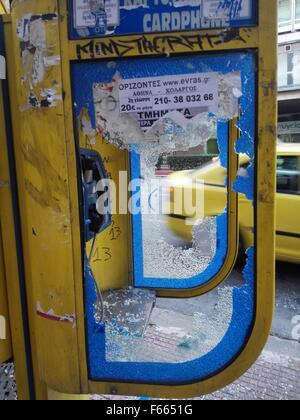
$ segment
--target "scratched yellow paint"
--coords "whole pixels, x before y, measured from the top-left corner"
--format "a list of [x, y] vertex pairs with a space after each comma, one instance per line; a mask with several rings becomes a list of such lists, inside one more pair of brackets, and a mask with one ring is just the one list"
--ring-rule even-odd
[[[21, 61], [20, 40], [15, 36], [17, 20], [29, 12], [35, 15], [57, 15], [56, 19], [45, 21], [47, 52], [51, 57], [60, 57], [59, 34], [58, 6], [56, 1], [48, 0], [41, 2], [30, 0], [16, 3], [12, 13], [15, 57], [15, 72], [18, 95], [17, 102], [20, 112], [19, 122], [20, 130], [15, 139], [15, 149], [19, 194], [21, 206], [21, 218], [26, 278], [28, 293], [28, 306], [32, 336], [32, 345], [36, 353], [35, 368], [40, 380], [55, 389], [70, 392], [80, 392], [77, 331], [74, 324], [45, 319], [37, 314], [37, 307], [46, 312], [51, 311], [58, 316], [75, 316], [76, 312], [73, 257], [73, 242], [71, 229], [72, 219], [69, 191], [68, 163], [65, 136], [64, 105], [61, 97], [54, 108], [26, 108], [30, 91], [30, 80], [24, 82], [24, 76], [31, 78], [30, 63], [26, 56], [26, 69]], [[40, 99], [42, 89], [56, 88], [57, 95], [62, 95], [61, 67], [59, 62], [46, 68], [42, 81], [34, 87], [33, 92]]]
[[[20, 281], [17, 258], [16, 242], [15, 237], [14, 214], [12, 199], [11, 181], [9, 169], [7, 144], [13, 140], [7, 139], [5, 125], [3, 120], [2, 99], [2, 85], [0, 92], [0, 127], [2, 128], [0, 132], [0, 177], [3, 188], [0, 188], [0, 216], [2, 245], [2, 253], [4, 264], [7, 293], [7, 302], [9, 313], [9, 323], [11, 327], [11, 336], [12, 354], [15, 366], [16, 379], [18, 388], [18, 397], [21, 399], [29, 399], [29, 390], [28, 369], [25, 348], [25, 340], [21, 299]], [[9, 17], [5, 15], [4, 20], [5, 42], [7, 52], [12, 45], [11, 30], [11, 25]], [[12, 89], [10, 98], [12, 105], [11, 109], [15, 123], [13, 127], [19, 127], [17, 115], [16, 101], [14, 99]], [[12, 54], [6, 55], [8, 71], [15, 68]], [[10, 88], [14, 83], [14, 79], [10, 76]]]
[[[5, 196], [5, 191], [9, 189], [9, 176], [4, 167], [1, 167], [1, 157], [0, 159], [0, 363], [6, 361], [12, 357], [11, 337], [10, 332], [9, 315], [7, 298], [6, 277], [5, 263], [4, 259], [3, 250], [2, 227], [3, 216], [1, 216], [1, 210], [3, 207]], [[4, 113], [4, 107], [1, 89], [2, 89], [2, 81], [0, 81], [0, 146], [3, 154], [5, 151], [6, 135]]]
[[0, 228], [0, 364], [12, 358], [11, 334], [10, 333], [9, 317], [7, 297], [5, 270], [3, 254], [3, 246], [2, 242], [1, 225]]

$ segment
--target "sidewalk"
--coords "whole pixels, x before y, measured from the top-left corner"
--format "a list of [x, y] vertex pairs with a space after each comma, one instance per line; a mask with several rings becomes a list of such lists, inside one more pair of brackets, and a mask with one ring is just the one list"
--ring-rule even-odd
[[[256, 364], [241, 378], [233, 384], [213, 394], [198, 399], [205, 400], [300, 400], [300, 359], [290, 359], [283, 355], [266, 350]], [[300, 356], [300, 344], [297, 344], [299, 358]], [[269, 343], [267, 348], [274, 345]], [[272, 336], [270, 341], [273, 341]]]
[[[221, 390], [206, 396], [195, 398], [195, 400], [300, 400], [300, 344], [295, 342], [283, 342], [279, 338], [270, 337], [268, 345], [260, 358], [254, 366], [242, 377], [233, 384]], [[91, 400], [119, 400], [123, 399], [128, 400], [137, 398], [96, 395], [92, 395]], [[291, 356], [287, 356], [281, 352], [289, 347], [288, 351]]]
[[[195, 400], [300, 400], [300, 343], [283, 340], [271, 336], [268, 345], [260, 358], [254, 366], [242, 377], [233, 384], [221, 390], [206, 396], [195, 398]], [[0, 399], [16, 399], [16, 394], [15, 385], [13, 375], [13, 365], [10, 364], [5, 368], [3, 364], [0, 370]], [[140, 398], [108, 396], [100, 395], [91, 395], [90, 400], [135, 400]], [[162, 340], [165, 346], [166, 341]]]

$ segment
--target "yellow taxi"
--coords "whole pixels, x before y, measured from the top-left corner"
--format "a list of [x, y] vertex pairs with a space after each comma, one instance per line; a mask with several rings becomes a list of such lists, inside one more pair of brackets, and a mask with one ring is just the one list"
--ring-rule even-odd
[[[278, 144], [277, 149], [277, 194], [276, 203], [277, 209], [276, 232], [276, 256], [278, 260], [295, 263], [300, 263], [300, 144]], [[226, 186], [227, 170], [221, 166], [219, 159], [215, 159], [197, 170], [182, 171], [176, 172], [167, 177], [170, 193], [169, 212], [166, 216], [169, 229], [183, 240], [192, 241], [193, 224], [197, 222], [197, 218], [191, 219], [182, 211], [176, 210], [185, 207], [176, 205], [176, 197], [184, 197], [176, 189], [184, 189], [186, 185], [194, 185], [204, 182], [204, 217], [217, 216], [224, 212], [227, 204], [227, 191]], [[253, 209], [252, 204], [244, 195], [239, 194], [239, 219], [240, 245], [245, 249], [253, 244]], [[249, 164], [249, 157], [240, 155], [239, 171], [243, 174]]]

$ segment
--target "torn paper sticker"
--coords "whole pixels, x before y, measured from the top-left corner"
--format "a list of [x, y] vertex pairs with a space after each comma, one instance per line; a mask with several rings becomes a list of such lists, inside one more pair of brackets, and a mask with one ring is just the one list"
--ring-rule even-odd
[[51, 309], [47, 312], [42, 309], [40, 302], [37, 302], [37, 306], [36, 313], [41, 317], [48, 320], [72, 324], [74, 329], [76, 326], [76, 318], [75, 314], [70, 315], [66, 315], [68, 314], [62, 316], [55, 314], [55, 312]]
[[215, 18], [221, 18], [238, 19], [236, 18], [243, 19], [250, 19], [252, 12], [252, 2], [248, 0], [203, 0], [203, 16], [210, 19]]
[[27, 99], [27, 103], [20, 107], [21, 112], [25, 111], [32, 108], [36, 109], [39, 108], [52, 108], [56, 106], [58, 101], [62, 101], [62, 95], [58, 93], [58, 86], [54, 86], [50, 88], [39, 89], [39, 95], [35, 94], [33, 90], [29, 92], [28, 98]]
[[232, 72], [224, 75], [220, 75], [219, 80], [219, 104], [218, 115], [219, 119], [225, 120], [229, 120], [238, 117], [239, 113], [239, 101], [242, 96], [242, 87], [241, 72]]
[[96, 145], [97, 133], [98, 135], [97, 130], [93, 128], [91, 119], [87, 108], [84, 108], [81, 112], [78, 120], [80, 125], [79, 128], [81, 132], [85, 137], [86, 139], [86, 143], [89, 145]]
[[235, 118], [239, 112], [239, 102], [242, 92], [241, 74], [237, 72], [223, 75], [215, 73], [204, 73], [156, 78], [123, 80], [117, 72], [111, 83], [103, 84], [95, 83], [93, 88], [97, 127], [98, 130], [107, 141], [120, 145], [147, 142], [156, 142], [181, 141], [186, 143], [187, 136], [194, 132], [199, 123], [200, 114], [213, 115], [218, 119], [227, 120]]
[[[22, 110], [32, 108], [55, 107], [58, 101], [62, 100], [61, 89], [57, 84], [53, 87], [42, 87], [42, 83], [46, 78], [48, 68], [60, 65], [60, 56], [55, 53], [56, 46], [54, 42], [47, 38], [47, 22], [53, 22], [56, 26], [58, 23], [58, 15], [54, 13], [37, 15], [27, 14], [17, 21], [17, 35], [19, 39], [22, 73], [21, 82], [22, 86], [28, 89], [27, 103], [22, 105]], [[57, 33], [56, 28], [51, 28], [51, 33]]]
[[97, 34], [105, 34], [109, 31], [116, 27], [120, 25], [120, 4], [119, 0], [97, 0], [92, 1], [82, 0], [74, 0], [74, 11], [75, 27], [78, 29], [93, 28]]
[[133, 150], [131, 149], [137, 146], [141, 157], [141, 165], [149, 172], [154, 171], [159, 156], [165, 153], [168, 154], [177, 151], [187, 151], [194, 147], [203, 146], [205, 152], [207, 143], [209, 139], [215, 137], [216, 127], [216, 117], [206, 112], [202, 112], [194, 116], [189, 109], [183, 110], [167, 111], [154, 111], [159, 114], [154, 117], [149, 130], [144, 132], [141, 128], [140, 122], [127, 113], [120, 113], [118, 81], [120, 76], [116, 74], [111, 84], [103, 84], [95, 83], [93, 87], [95, 115], [96, 119], [96, 127], [102, 138], [106, 141], [121, 149]]

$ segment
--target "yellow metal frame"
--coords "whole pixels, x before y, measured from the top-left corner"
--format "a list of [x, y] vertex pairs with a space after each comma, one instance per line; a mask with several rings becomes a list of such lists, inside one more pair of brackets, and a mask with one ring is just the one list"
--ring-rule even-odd
[[[0, 364], [12, 358], [12, 353], [11, 338], [9, 318], [6, 282], [6, 272], [5, 267], [3, 246], [2, 231], [2, 217], [1, 213], [3, 198], [3, 193], [8, 187], [9, 174], [5, 172], [5, 167], [1, 161], [6, 154], [1, 152], [0, 161], [0, 306], [1, 326], [3, 321], [4, 324], [6, 339], [0, 339]], [[3, 145], [6, 141], [6, 136], [4, 115], [4, 111], [2, 95], [2, 83], [0, 80], [0, 128], [1, 126], [0, 135], [0, 148], [4, 152]]]
[[0, 364], [6, 362], [12, 358], [12, 353], [11, 338], [9, 318], [8, 305], [7, 298], [6, 279], [4, 262], [3, 251], [3, 245], [1, 229], [1, 220], [0, 223]]
[[[46, 85], [55, 79], [63, 88], [64, 100], [54, 109], [28, 111], [18, 117], [21, 130], [15, 129], [15, 149], [19, 194], [23, 201], [22, 227], [30, 325], [32, 333], [33, 358], [36, 371], [36, 386], [40, 399], [44, 394], [44, 384], [57, 391], [71, 394], [112, 393], [158, 397], [187, 397], [209, 393], [232, 382], [240, 376], [252, 365], [263, 349], [271, 327], [274, 303], [275, 253], [275, 212], [274, 208], [275, 188], [276, 101], [277, 7], [277, 0], [259, 0], [259, 27], [235, 30], [235, 36], [230, 39], [226, 30], [192, 32], [188, 35], [197, 39], [201, 36], [202, 43], [194, 41], [192, 50], [179, 41], [172, 49], [157, 41], [157, 54], [175, 54], [248, 50], [256, 50], [258, 57], [258, 116], [257, 139], [257, 165], [258, 181], [256, 187], [257, 200], [255, 209], [256, 233], [256, 317], [251, 336], [242, 352], [231, 365], [215, 376], [196, 384], [181, 386], [161, 386], [142, 384], [98, 383], [89, 381], [87, 367], [83, 288], [82, 281], [81, 240], [77, 181], [77, 161], [74, 137], [70, 67], [70, 61], [109, 58], [118, 58], [115, 53], [108, 53], [104, 56], [97, 55], [102, 49], [96, 46], [97, 40], [81, 41], [68, 41], [68, 17], [66, 0], [46, 0], [40, 2], [28, 0], [16, 4], [13, 13], [13, 33], [16, 34], [16, 19], [27, 13], [58, 13], [60, 18], [56, 33], [48, 36], [61, 38], [56, 52], [62, 57], [61, 64], [47, 75]], [[47, 310], [51, 309], [58, 314], [76, 314], [76, 329], [71, 325], [53, 322], [40, 318], [36, 312], [37, 301]], [[17, 92], [16, 103], [22, 104], [25, 96], [19, 84], [22, 75], [19, 60], [19, 46], [14, 37]], [[126, 50], [123, 56], [153, 55], [153, 51], [142, 51], [134, 47]], [[43, 191], [47, 192], [54, 200], [42, 201]], [[228, 273], [232, 267], [236, 256], [233, 251], [233, 259], [229, 262]], [[155, 35], [146, 35], [149, 41], [154, 42]], [[105, 39], [100, 42], [108, 45], [112, 39]], [[121, 37], [128, 43], [133, 37]], [[180, 38], [182, 34], [171, 34]], [[270, 44], [269, 39], [274, 40], [274, 45]], [[55, 201], [59, 203], [59, 212]], [[237, 238], [236, 230], [233, 235]]]
[[[29, 399], [30, 395], [29, 376], [25, 348], [26, 344], [24, 330], [23, 310], [20, 285], [20, 280], [18, 268], [18, 257], [15, 236], [15, 224], [14, 215], [16, 210], [13, 205], [12, 190], [8, 157], [7, 136], [4, 115], [2, 88], [2, 82], [0, 82], [0, 147], [1, 151], [0, 156], [0, 232], [1, 230], [0, 246], [3, 252], [3, 262], [4, 274], [7, 281], [5, 286], [1, 283], [1, 294], [7, 292], [7, 311], [6, 315], [10, 326], [10, 342], [5, 352], [6, 356], [13, 357], [15, 367], [16, 379], [18, 390], [18, 395], [20, 399]], [[6, 36], [11, 39], [10, 20], [6, 15], [4, 18]], [[0, 359], [4, 360], [2, 354]]]

